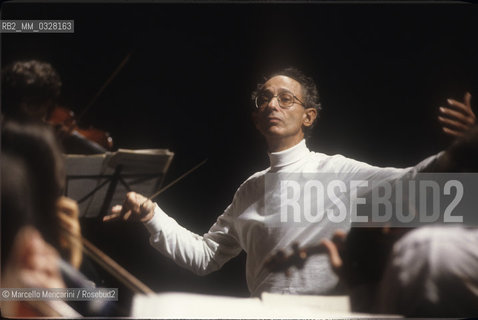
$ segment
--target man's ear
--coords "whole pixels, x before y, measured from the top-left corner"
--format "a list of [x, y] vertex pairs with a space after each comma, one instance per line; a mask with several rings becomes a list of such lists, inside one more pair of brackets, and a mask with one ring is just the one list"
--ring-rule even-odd
[[313, 125], [317, 117], [317, 110], [314, 108], [309, 108], [305, 109], [303, 120], [303, 124], [305, 127], [309, 127]]

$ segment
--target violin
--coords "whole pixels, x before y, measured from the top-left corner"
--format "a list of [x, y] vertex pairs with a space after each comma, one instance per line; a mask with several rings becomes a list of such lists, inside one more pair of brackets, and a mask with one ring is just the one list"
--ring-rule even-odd
[[326, 254], [327, 252], [326, 248], [320, 243], [307, 247], [299, 247], [299, 243], [295, 242], [292, 245], [292, 253], [288, 254], [283, 250], [279, 250], [274, 254], [268, 257], [265, 261], [264, 266], [272, 272], [285, 272], [286, 276], [290, 276], [290, 267], [296, 267], [299, 269], [303, 268], [307, 259], [311, 256], [317, 254]]
[[93, 141], [107, 150], [112, 151], [113, 145], [113, 141], [109, 133], [92, 127], [85, 129], [79, 128], [77, 124], [82, 118], [91, 108], [94, 105], [98, 98], [107, 87], [126, 64], [133, 53], [129, 52], [114, 71], [82, 111], [76, 120], [73, 111], [57, 105], [50, 113], [47, 121], [59, 130], [61, 138], [65, 139], [67, 137], [73, 134], [78, 134], [90, 141]]
[[[387, 226], [381, 227], [368, 227], [352, 228], [347, 235], [342, 246], [336, 244], [338, 252], [342, 261], [341, 271], [347, 283], [351, 285], [366, 282], [375, 282], [379, 280], [384, 271], [390, 253], [395, 243], [413, 228], [391, 228]], [[311, 256], [321, 254], [330, 254], [323, 242], [320, 241], [315, 244], [307, 246], [301, 247], [296, 242], [292, 244], [292, 250], [279, 250], [266, 259], [264, 265], [270, 272], [285, 272], [286, 276], [290, 275], [292, 266], [298, 269], [303, 269], [306, 262]]]
[[94, 142], [101, 146], [107, 150], [111, 151], [113, 148], [113, 142], [112, 138], [108, 132], [92, 127], [86, 128], [88, 129], [80, 128], [77, 124], [77, 120], [75, 119], [75, 115], [73, 111], [64, 107], [60, 106], [56, 106], [51, 112], [48, 117], [47, 122], [57, 129], [61, 138], [65, 138], [72, 134], [76, 134], [80, 135], [86, 139]]

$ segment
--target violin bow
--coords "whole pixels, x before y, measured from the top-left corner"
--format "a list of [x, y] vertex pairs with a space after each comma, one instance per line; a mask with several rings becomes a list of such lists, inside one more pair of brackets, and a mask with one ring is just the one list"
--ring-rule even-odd
[[89, 102], [86, 106], [77, 117], [77, 122], [81, 122], [80, 121], [89, 110], [95, 103], [99, 97], [123, 68], [129, 60], [133, 53], [133, 51], [130, 51], [120, 63], [110, 76], [109, 76], [105, 82], [96, 93]]
[[71, 239], [81, 245], [83, 252], [104, 268], [119, 281], [136, 293], [151, 294], [155, 292], [134, 276], [110, 257], [86, 239], [80, 235], [74, 235], [67, 228], [62, 227], [62, 232]]

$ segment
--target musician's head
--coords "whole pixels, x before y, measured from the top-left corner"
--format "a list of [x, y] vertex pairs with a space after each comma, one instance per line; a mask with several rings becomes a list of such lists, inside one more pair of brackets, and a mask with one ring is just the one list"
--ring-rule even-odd
[[[1, 270], [1, 279], [2, 287], [9, 288], [35, 287], [40, 288], [57, 288], [66, 287], [58, 266], [58, 251], [45, 241], [45, 235], [55, 231], [53, 227], [41, 231], [37, 228], [36, 209], [32, 200], [31, 180], [26, 162], [19, 156], [2, 150], [0, 163], [1, 169]], [[48, 309], [33, 309], [25, 301], [11, 300], [1, 301], [2, 314], [8, 318], [22, 318], [34, 316], [48, 317], [58, 315], [55, 313], [50, 314]]]
[[19, 121], [44, 120], [54, 107], [59, 96], [62, 84], [60, 77], [51, 64], [35, 60], [28, 61], [17, 61], [5, 67], [2, 72], [2, 111], [7, 118], [15, 119]]
[[272, 74], [265, 78], [265, 82], [258, 84], [256, 90], [253, 92], [252, 97], [255, 108], [253, 115], [253, 119], [256, 127], [266, 139], [269, 145], [270, 151], [279, 151], [293, 146], [309, 134], [316, 121], [321, 108], [319, 100], [318, 90], [313, 80], [295, 68], [287, 68]]
[[20, 229], [24, 226], [33, 224], [33, 210], [31, 200], [31, 192], [26, 164], [20, 157], [2, 151], [0, 164], [1, 166], [1, 249], [1, 265], [3, 269], [13, 246], [14, 239]]
[[[51, 129], [43, 125], [37, 124], [21, 124], [9, 121], [6, 121], [3, 125], [1, 135], [1, 139], [2, 159], [7, 156], [16, 160], [24, 165], [24, 174], [28, 179], [28, 190], [30, 190], [30, 196], [25, 195], [25, 201], [28, 201], [33, 211], [33, 223], [40, 231], [48, 242], [55, 246], [59, 246], [59, 237], [60, 223], [56, 215], [57, 209], [57, 202], [63, 191], [64, 185], [64, 171], [63, 158], [55, 137]], [[2, 179], [15, 179], [13, 176], [13, 170], [2, 170]]]

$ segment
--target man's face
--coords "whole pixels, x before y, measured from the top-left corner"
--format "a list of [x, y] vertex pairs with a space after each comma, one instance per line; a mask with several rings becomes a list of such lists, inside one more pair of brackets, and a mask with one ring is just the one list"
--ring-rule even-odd
[[[264, 106], [254, 112], [253, 117], [256, 128], [268, 139], [292, 139], [297, 142], [303, 139], [304, 135], [302, 127], [311, 125], [315, 119], [316, 114], [315, 109], [305, 109], [296, 98], [295, 103], [289, 108], [281, 108], [276, 96]], [[295, 80], [286, 76], [279, 75], [268, 80], [265, 84], [261, 92], [265, 92], [270, 97], [279, 95], [284, 92], [291, 93], [301, 101], [304, 101], [301, 84]]]

